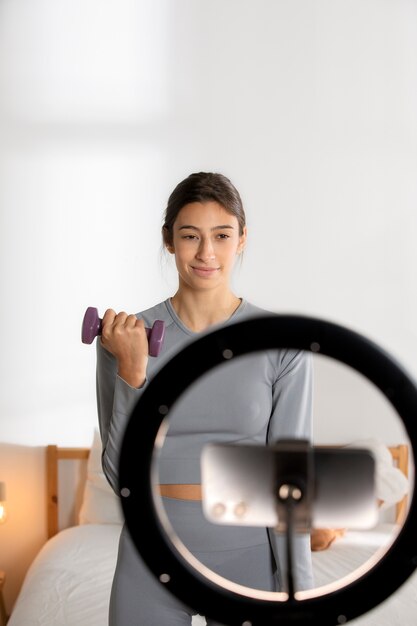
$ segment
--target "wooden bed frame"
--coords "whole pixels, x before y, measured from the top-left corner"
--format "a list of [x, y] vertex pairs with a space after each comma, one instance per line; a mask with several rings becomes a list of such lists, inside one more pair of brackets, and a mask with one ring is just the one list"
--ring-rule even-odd
[[[73, 448], [59, 447], [55, 445], [48, 445], [46, 449], [47, 513], [47, 533], [48, 539], [57, 534], [59, 530], [58, 521], [59, 496], [58, 493], [58, 473], [59, 461], [64, 460], [72, 460], [87, 461], [89, 456], [90, 448]], [[398, 445], [389, 447], [394, 463], [408, 478], [409, 456], [408, 447], [405, 443]], [[397, 503], [395, 521], [399, 524], [403, 521], [407, 510], [407, 495], [402, 500]]]
[[[409, 473], [409, 449], [407, 444], [401, 444], [400, 445], [389, 447], [394, 463], [408, 479]], [[397, 524], [400, 524], [404, 521], [407, 511], [408, 498], [406, 494], [401, 501], [396, 504], [396, 515], [395, 519]]]
[[46, 449], [46, 476], [47, 506], [47, 535], [48, 539], [57, 534], [59, 530], [58, 521], [59, 500], [58, 487], [58, 481], [59, 461], [64, 460], [74, 460], [87, 461], [89, 456], [90, 448], [73, 448], [59, 447], [55, 445], [48, 445]]

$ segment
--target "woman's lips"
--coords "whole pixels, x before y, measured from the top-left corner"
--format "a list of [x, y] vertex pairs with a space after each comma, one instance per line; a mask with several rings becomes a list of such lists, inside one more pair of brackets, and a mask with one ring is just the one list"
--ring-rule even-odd
[[219, 268], [215, 268], [197, 267], [192, 266], [192, 268], [193, 272], [202, 277], [207, 277], [211, 276], [218, 271]]

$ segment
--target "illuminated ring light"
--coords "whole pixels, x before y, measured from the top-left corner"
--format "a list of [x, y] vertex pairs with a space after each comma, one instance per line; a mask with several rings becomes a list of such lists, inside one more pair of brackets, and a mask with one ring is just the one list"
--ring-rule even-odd
[[382, 559], [363, 574], [345, 586], [324, 595], [313, 595], [297, 600], [287, 600], [286, 594], [261, 591], [237, 585], [218, 576], [194, 559], [179, 539], [168, 520], [154, 485], [157, 478], [154, 444], [160, 445], [163, 440], [170, 409], [185, 390], [203, 374], [226, 360], [258, 351], [286, 348], [315, 352], [334, 358], [357, 370], [377, 386], [387, 398], [403, 421], [411, 443], [413, 459], [417, 459], [417, 386], [393, 358], [371, 341], [343, 327], [318, 319], [300, 316], [275, 315], [256, 318], [228, 325], [203, 336], [187, 346], [163, 367], [149, 383], [135, 407], [126, 429], [121, 451], [119, 474], [122, 505], [128, 530], [139, 553], [154, 575], [179, 599], [202, 614], [231, 626], [256, 626], [319, 623], [323, 626], [342, 624], [369, 610], [387, 598], [410, 576], [417, 566], [417, 509], [414, 486], [409, 512], [402, 528]]

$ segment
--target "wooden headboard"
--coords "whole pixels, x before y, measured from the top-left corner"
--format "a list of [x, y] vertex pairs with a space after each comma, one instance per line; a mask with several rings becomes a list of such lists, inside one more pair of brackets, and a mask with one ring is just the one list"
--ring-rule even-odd
[[[409, 449], [407, 444], [401, 444], [400, 445], [389, 447], [395, 465], [408, 479], [409, 471]], [[396, 504], [396, 523], [400, 524], [404, 521], [407, 511], [408, 498], [406, 494], [401, 501]]]
[[[47, 491], [47, 529], [48, 539], [56, 534], [59, 530], [58, 523], [59, 494], [58, 493], [58, 465], [60, 460], [87, 460], [90, 452], [90, 448], [73, 448], [59, 447], [55, 445], [49, 445], [46, 449], [46, 469]], [[409, 456], [408, 449], [408, 445], [404, 444], [389, 447], [395, 465], [408, 477]], [[407, 509], [407, 496], [405, 496], [396, 506], [396, 523], [401, 523], [406, 515]]]
[[55, 445], [48, 445], [46, 449], [46, 472], [47, 508], [47, 535], [48, 539], [55, 535], [59, 531], [58, 520], [59, 497], [58, 490], [58, 469], [60, 460], [88, 460], [90, 448], [73, 448], [59, 447]]

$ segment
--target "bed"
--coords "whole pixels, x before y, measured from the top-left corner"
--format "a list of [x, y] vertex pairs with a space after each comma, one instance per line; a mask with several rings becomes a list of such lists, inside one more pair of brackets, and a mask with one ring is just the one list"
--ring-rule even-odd
[[[106, 482], [100, 464], [101, 446], [99, 436], [96, 432], [91, 449], [63, 448], [48, 445], [46, 452], [48, 540], [35, 559], [27, 573], [20, 593], [7, 626], [107, 626], [107, 620], [111, 582], [116, 562], [119, 537], [122, 525], [122, 516], [117, 499]], [[406, 510], [407, 503], [405, 495], [395, 506], [395, 518], [391, 521], [381, 520], [377, 527], [368, 532], [348, 531], [333, 542], [329, 549], [312, 553], [316, 584], [320, 586], [345, 576], [365, 562], [388, 542], [392, 541]], [[417, 576], [414, 575], [392, 596], [373, 610], [350, 623], [360, 626], [412, 626], [417, 612]], [[75, 463], [80, 469], [72, 470], [76, 478], [75, 496], [63, 515], [63, 499], [59, 493], [61, 469], [67, 462]], [[396, 446], [390, 449], [395, 464], [406, 474], [408, 466], [406, 446]], [[203, 617], [198, 616], [193, 619], [193, 626], [201, 626], [206, 623]]]

